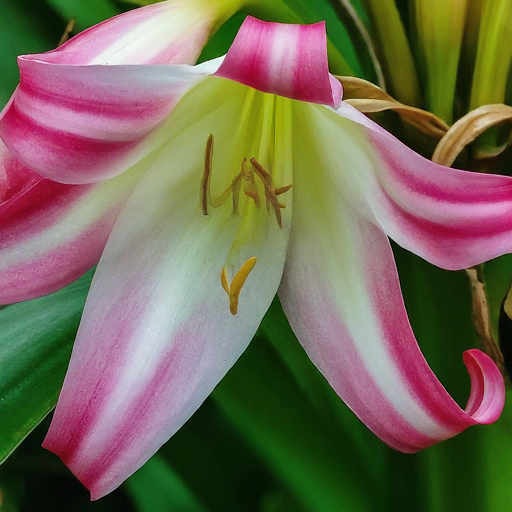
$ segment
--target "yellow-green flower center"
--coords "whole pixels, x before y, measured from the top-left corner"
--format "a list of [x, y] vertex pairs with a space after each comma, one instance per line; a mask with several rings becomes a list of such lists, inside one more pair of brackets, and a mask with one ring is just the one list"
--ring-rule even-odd
[[[200, 202], [203, 215], [210, 215], [211, 209], [220, 208], [231, 198], [232, 217], [241, 217], [226, 263], [221, 272], [221, 284], [229, 297], [230, 311], [233, 315], [237, 313], [239, 296], [245, 281], [257, 262], [257, 256], [253, 255], [241, 264], [239, 257], [241, 247], [246, 246], [258, 247], [258, 239], [265, 236], [268, 220], [261, 221], [261, 203], [265, 202], [267, 212], [274, 216], [280, 229], [284, 226], [281, 211], [286, 206], [277, 198], [291, 189], [293, 185], [275, 186], [274, 177], [282, 178], [291, 174], [291, 112], [289, 100], [248, 89], [242, 116], [241, 130], [237, 133], [241, 138], [240, 143], [247, 147], [248, 154], [242, 158], [238, 171], [225, 190], [216, 197], [211, 196], [211, 184], [213, 169], [214, 137], [211, 133], [206, 142], [204, 171], [200, 186]], [[228, 268], [233, 276], [230, 284], [228, 277]]]

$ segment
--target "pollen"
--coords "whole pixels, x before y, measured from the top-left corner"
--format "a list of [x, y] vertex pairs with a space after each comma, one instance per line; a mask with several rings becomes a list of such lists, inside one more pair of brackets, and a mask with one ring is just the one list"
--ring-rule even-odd
[[226, 267], [223, 268], [220, 277], [222, 286], [228, 295], [230, 311], [232, 315], [236, 315], [238, 311], [238, 305], [240, 293], [245, 282], [248, 276], [255, 266], [257, 261], [257, 257], [251, 257], [240, 268], [230, 284], [228, 282], [227, 271]]

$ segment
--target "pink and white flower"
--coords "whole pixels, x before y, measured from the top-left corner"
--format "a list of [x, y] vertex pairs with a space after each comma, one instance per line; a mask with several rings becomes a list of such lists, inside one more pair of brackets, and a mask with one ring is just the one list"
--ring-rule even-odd
[[62, 52], [20, 57], [21, 84], [0, 117], [0, 134], [6, 146], [1, 154], [9, 198], [0, 206], [0, 293], [4, 303], [27, 299], [63, 286], [100, 259], [88, 298], [64, 386], [44, 446], [58, 454], [97, 499], [115, 488], [141, 465], [187, 421], [248, 345], [276, 292], [302, 346], [339, 395], [369, 428], [393, 448], [411, 453], [455, 435], [470, 425], [496, 421], [504, 404], [504, 382], [493, 361], [476, 349], [463, 355], [472, 380], [471, 396], [464, 412], [447, 393], [422, 357], [408, 321], [388, 237], [443, 269], [463, 269], [512, 250], [512, 178], [477, 174], [441, 167], [421, 157], [341, 100], [341, 85], [328, 72], [324, 25], [284, 25], [247, 18], [226, 57], [195, 66], [165, 63], [172, 51], [168, 47], [149, 61], [130, 39], [132, 20], [172, 5], [164, 3], [117, 20], [131, 58], [97, 62], [98, 44], [93, 31], [70, 41]]

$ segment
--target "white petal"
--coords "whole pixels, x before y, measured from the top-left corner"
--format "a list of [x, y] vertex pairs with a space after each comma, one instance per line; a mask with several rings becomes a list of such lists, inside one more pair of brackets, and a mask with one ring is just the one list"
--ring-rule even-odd
[[[228, 258], [235, 235], [245, 217], [233, 217], [230, 202], [204, 216], [199, 202], [205, 144], [212, 128], [215, 135], [214, 172], [233, 176], [241, 168], [240, 147], [236, 145], [247, 87], [212, 78], [187, 96], [177, 108], [176, 116], [181, 122], [180, 128], [136, 189], [118, 219], [98, 267], [87, 303], [64, 386], [45, 445], [60, 456], [75, 474], [91, 491], [93, 500], [110, 492], [139, 467], [189, 418], [240, 355], [250, 341], [275, 294], [283, 271], [291, 221], [289, 203], [280, 229], [273, 214], [262, 207], [255, 214], [254, 237], [240, 247], [240, 261], [255, 255], [258, 259], [241, 292], [237, 315], [230, 314], [228, 297], [221, 286], [220, 273]], [[218, 109], [211, 106], [220, 99], [224, 101]], [[204, 104], [210, 105], [209, 110], [201, 109]]]

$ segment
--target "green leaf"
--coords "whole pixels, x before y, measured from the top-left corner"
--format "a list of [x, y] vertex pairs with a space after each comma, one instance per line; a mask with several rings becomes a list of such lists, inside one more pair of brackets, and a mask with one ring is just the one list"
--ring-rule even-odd
[[54, 407], [61, 387], [93, 272], [89, 271], [86, 275], [66, 288], [45, 297], [4, 307], [0, 311], [0, 324], [2, 328], [0, 334], [0, 402], [0, 462], [4, 461], [27, 435], [31, 432]]
[[[470, 380], [462, 360], [462, 351], [478, 346], [471, 319], [471, 298], [468, 280], [464, 272], [451, 272], [439, 269], [414, 255], [394, 246], [405, 301], [413, 329], [426, 359], [438, 377], [459, 404], [464, 408], [470, 393]], [[453, 438], [432, 447], [416, 455], [416, 472], [419, 482], [423, 482], [425, 497], [418, 494], [422, 487], [416, 490], [416, 499], [422, 502], [428, 512], [485, 511], [486, 484], [482, 476], [482, 431], [493, 427], [475, 425]], [[405, 485], [404, 492], [410, 487]]]
[[486, 503], [485, 512], [501, 512], [509, 509], [512, 498], [512, 487], [510, 484], [512, 477], [512, 394], [509, 390], [507, 394], [507, 401], [501, 417], [496, 424], [481, 430], [483, 440], [482, 447], [482, 471], [483, 483], [486, 489]]
[[422, 75], [425, 88], [426, 109], [435, 114], [449, 124], [452, 123], [457, 75], [467, 11], [467, 0], [414, 0], [413, 4], [415, 15], [415, 22], [417, 43], [415, 47], [418, 60], [421, 64], [420, 74]]
[[374, 511], [378, 501], [378, 488], [360, 459], [351, 442], [342, 431], [333, 429], [331, 425], [324, 423], [308, 400], [297, 387], [293, 378], [280, 361], [278, 355], [262, 336], [257, 336], [239, 361], [218, 386], [212, 396], [251, 446], [258, 452], [269, 468], [287, 487], [296, 499], [310, 512], [329, 512], [340, 509], [354, 511]]
[[202, 505], [184, 483], [178, 473], [159, 455], [155, 455], [131, 477], [126, 481], [124, 485], [128, 493], [132, 498], [139, 512], [160, 512], [164, 510], [169, 510], [175, 512], [206, 512], [206, 508]]
[[34, 0], [20, 2], [19, 0], [0, 0], [0, 31], [1, 37], [0, 68], [2, 73], [0, 83], [0, 107], [5, 104], [14, 90], [19, 80], [19, 75], [16, 57], [21, 54], [36, 53], [53, 49], [57, 44], [65, 27], [55, 12], [41, 2]]
[[385, 471], [385, 453], [389, 449], [369, 430], [360, 421], [344, 403], [309, 359], [293, 332], [283, 311], [277, 296], [263, 320], [260, 329], [293, 376], [296, 384], [325, 423], [331, 425], [335, 430], [334, 435], [343, 437], [353, 448], [352, 457], [363, 463], [365, 468], [374, 480], [374, 486]]
[[241, 511], [256, 512], [255, 507], [247, 507], [248, 503], [258, 504], [262, 496], [273, 493], [277, 487], [282, 488], [271, 475], [259, 458], [257, 452], [251, 449], [234, 426], [212, 399], [208, 398], [186, 423], [162, 448], [159, 454], [165, 457], [187, 485], [208, 509], [217, 512], [237, 512]]
[[377, 57], [377, 53], [363, 17], [366, 17], [366, 12], [359, 6], [359, 10], [348, 0], [329, 0], [338, 17], [342, 22], [346, 28], [352, 44], [355, 49], [366, 79], [374, 83], [384, 90], [386, 87], [381, 65]]
[[52, 7], [60, 13], [64, 20], [68, 21], [72, 19], [76, 19], [76, 29], [79, 31], [119, 14], [121, 10], [108, 0], [46, 0]]
[[471, 91], [470, 110], [474, 109], [482, 105], [496, 103], [504, 103], [508, 77], [512, 59], [512, 45], [509, 38], [512, 27], [512, 12], [510, 0], [490, 0], [483, 3], [478, 40], [478, 47]]
[[0, 512], [18, 512], [21, 508], [23, 492], [23, 483], [21, 479], [14, 475], [7, 474], [4, 472], [0, 472]]

